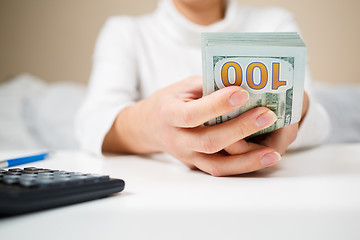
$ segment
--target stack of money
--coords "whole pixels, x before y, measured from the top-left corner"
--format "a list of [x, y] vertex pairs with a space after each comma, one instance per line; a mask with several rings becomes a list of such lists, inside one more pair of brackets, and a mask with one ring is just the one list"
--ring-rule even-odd
[[304, 83], [306, 60], [306, 47], [302, 39], [297, 33], [291, 32], [273, 33], [202, 33], [203, 90], [203, 96], [210, 94], [219, 89], [230, 86], [241, 86], [249, 92], [250, 98], [247, 103], [234, 111], [218, 117], [208, 122], [209, 125], [219, 124], [225, 121], [232, 119], [249, 110], [256, 107], [264, 106], [276, 113], [278, 119], [273, 125], [255, 134], [256, 135], [267, 133], [299, 121], [301, 117], [304, 88]]

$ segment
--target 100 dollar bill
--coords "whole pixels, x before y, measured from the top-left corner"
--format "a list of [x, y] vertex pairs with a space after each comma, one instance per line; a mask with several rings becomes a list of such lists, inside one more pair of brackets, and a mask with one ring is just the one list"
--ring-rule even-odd
[[208, 122], [209, 125], [219, 124], [225, 121], [232, 119], [253, 108], [263, 106], [267, 107], [273, 111], [277, 116], [277, 120], [272, 126], [257, 133], [256, 135], [266, 133], [299, 121], [301, 116], [305, 69], [306, 61], [306, 49], [305, 45], [297, 33], [202, 33], [203, 69], [203, 92], [204, 96], [210, 94], [219, 89], [230, 86], [240, 86], [247, 90], [250, 94], [249, 102], [234, 111], [218, 117]]

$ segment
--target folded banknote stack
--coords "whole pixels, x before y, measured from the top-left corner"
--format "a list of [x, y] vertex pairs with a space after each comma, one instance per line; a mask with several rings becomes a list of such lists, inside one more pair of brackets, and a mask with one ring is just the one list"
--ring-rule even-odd
[[234, 111], [218, 117], [208, 122], [209, 125], [219, 124], [234, 118], [247, 111], [255, 107], [264, 106], [276, 113], [278, 119], [273, 125], [255, 134], [256, 135], [267, 133], [299, 121], [301, 117], [306, 60], [306, 47], [300, 36], [294, 32], [247, 33], [222, 33], [202, 33], [203, 89], [203, 96], [210, 94], [219, 89], [230, 86], [240, 86], [247, 90], [250, 94], [250, 98], [247, 103]]

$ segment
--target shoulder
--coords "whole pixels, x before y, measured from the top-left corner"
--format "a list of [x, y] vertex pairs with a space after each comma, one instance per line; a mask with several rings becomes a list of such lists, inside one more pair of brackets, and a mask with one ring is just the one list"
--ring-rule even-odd
[[250, 31], [297, 31], [297, 27], [283, 27], [286, 26], [291, 26], [296, 25], [294, 19], [293, 14], [285, 9], [278, 7], [264, 7], [262, 8], [246, 6], [243, 6], [239, 9], [246, 15], [245, 21]]
[[126, 33], [126, 32], [130, 33], [136, 31], [137, 28], [141, 27], [144, 23], [151, 22], [154, 18], [153, 14], [146, 14], [148, 15], [134, 16], [121, 15], [117, 16], [112, 16], [107, 19], [102, 29], [102, 32], [112, 32], [116, 33], [117, 32]]
[[119, 56], [119, 52], [123, 53], [127, 52], [132, 53], [136, 50], [136, 46], [139, 42], [141, 34], [141, 29], [149, 29], [153, 23], [154, 15], [148, 14], [149, 15], [136, 16], [138, 17], [122, 15], [109, 17], [106, 21], [101, 30], [98, 36], [95, 47], [95, 56]]
[[124, 38], [124, 34], [127, 35], [131, 34], [133, 27], [134, 23], [134, 19], [132, 17], [126, 16], [112, 16], [107, 19], [100, 32], [99, 38], [105, 37], [110, 37], [112, 38], [120, 35]]
[[100, 32], [97, 38], [94, 55], [98, 57], [103, 56], [109, 57], [110, 56], [117, 56], [119, 52], [124, 52], [124, 49], [130, 49], [132, 45], [132, 40], [135, 34], [134, 27], [134, 21], [133, 17], [125, 16], [113, 16], [108, 18], [102, 27]]
[[255, 17], [264, 18], [268, 18], [272, 19], [279, 20], [285, 19], [289, 17], [292, 17], [292, 15], [288, 10], [278, 7], [257, 7], [259, 8], [253, 7], [248, 7], [248, 10], [251, 16]]
[[98, 37], [98, 41], [127, 41], [133, 41], [134, 37], [136, 37], [139, 33], [139, 29], [146, 28], [146, 24], [153, 22], [153, 16], [150, 14], [146, 15], [138, 16], [137, 17], [124, 15], [120, 16], [113, 16], [108, 18], [102, 28]]

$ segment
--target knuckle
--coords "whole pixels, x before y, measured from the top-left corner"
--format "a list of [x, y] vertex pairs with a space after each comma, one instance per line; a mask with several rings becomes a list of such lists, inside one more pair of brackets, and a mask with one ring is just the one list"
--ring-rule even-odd
[[197, 167], [195, 165], [187, 163], [184, 164], [191, 170], [197, 170]]
[[210, 135], [205, 133], [205, 135], [204, 133], [199, 141], [200, 147], [200, 149], [199, 150], [204, 153], [210, 154], [215, 153], [220, 150], [218, 148], [218, 147], [215, 141]]
[[159, 109], [158, 115], [158, 119], [160, 122], [165, 124], [169, 124], [170, 122], [169, 116], [171, 116], [171, 111], [170, 111], [168, 106], [166, 105], [161, 105], [161, 107]]
[[185, 154], [179, 157], [178, 159], [186, 166], [191, 170], [196, 170], [198, 169], [194, 161], [193, 160], [194, 157], [193, 157], [191, 153], [189, 154]]
[[237, 125], [234, 130], [238, 136], [239, 136], [243, 138], [250, 135], [251, 133], [250, 134], [250, 129], [248, 125], [241, 119], [240, 119], [237, 121]]
[[209, 172], [212, 176], [216, 177], [220, 177], [224, 176], [224, 175], [219, 167], [218, 163], [216, 162], [212, 162], [210, 165]]
[[253, 161], [253, 162], [249, 164], [245, 164], [242, 169], [241, 173], [249, 173], [254, 172], [262, 168], [263, 168], [259, 163], [259, 161]]
[[167, 148], [167, 151], [173, 152], [177, 150], [178, 148], [178, 142], [174, 136], [176, 135], [169, 133], [166, 133], [162, 136], [162, 140], [165, 147], [166, 150]]
[[215, 101], [209, 101], [208, 105], [209, 104], [210, 111], [216, 115], [217, 116], [218, 116], [222, 115], [220, 111], [220, 107], [218, 101], [214, 102]]
[[191, 112], [187, 110], [183, 110], [181, 116], [183, 125], [187, 127], [192, 127], [193, 123], [193, 114]]

